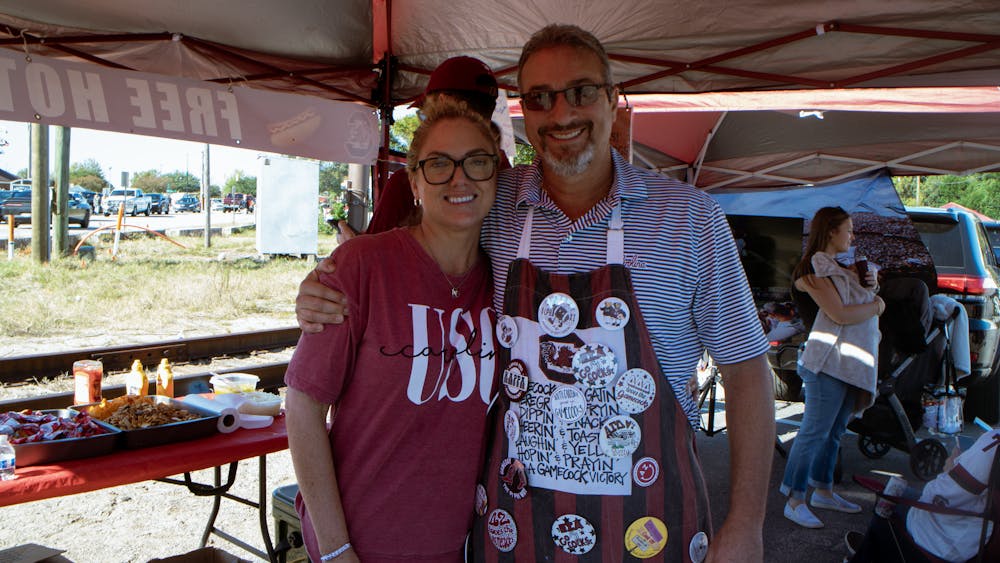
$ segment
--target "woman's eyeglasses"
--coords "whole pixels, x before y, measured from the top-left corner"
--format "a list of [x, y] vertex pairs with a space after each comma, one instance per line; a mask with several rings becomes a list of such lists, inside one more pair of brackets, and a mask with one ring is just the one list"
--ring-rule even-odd
[[560, 90], [539, 90], [526, 92], [521, 94], [521, 102], [525, 109], [532, 111], [550, 111], [554, 105], [557, 95], [562, 94], [568, 104], [574, 107], [588, 106], [596, 102], [600, 93], [605, 92], [610, 97], [611, 86], [607, 84], [584, 84]]
[[489, 154], [476, 154], [457, 160], [442, 155], [431, 157], [417, 162], [417, 168], [422, 170], [425, 180], [432, 185], [437, 185], [449, 183], [454, 175], [456, 167], [461, 166], [464, 174], [469, 180], [476, 181], [489, 180], [495, 173], [499, 159], [497, 155]]

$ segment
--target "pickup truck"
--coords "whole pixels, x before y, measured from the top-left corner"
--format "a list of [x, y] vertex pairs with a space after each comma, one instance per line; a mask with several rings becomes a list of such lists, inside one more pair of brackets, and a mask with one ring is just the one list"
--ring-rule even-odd
[[142, 189], [132, 188], [116, 189], [111, 191], [104, 204], [104, 215], [107, 216], [118, 212], [119, 207], [123, 205], [126, 214], [135, 216], [139, 213], [143, 213], [148, 217], [151, 212], [151, 198], [143, 193]]
[[238, 212], [246, 207], [247, 202], [247, 198], [246, 194], [240, 193], [230, 193], [224, 195], [223, 202], [223, 212]]

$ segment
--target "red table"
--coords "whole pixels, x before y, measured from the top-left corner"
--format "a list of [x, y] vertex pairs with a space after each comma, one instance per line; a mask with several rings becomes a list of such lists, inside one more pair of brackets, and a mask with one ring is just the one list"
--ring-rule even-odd
[[[17, 479], [0, 482], [0, 507], [145, 481], [156, 480], [185, 485], [196, 495], [216, 497], [202, 540], [202, 547], [206, 544], [209, 535], [213, 533], [274, 562], [275, 557], [267, 526], [266, 455], [287, 449], [288, 445], [284, 416], [278, 416], [270, 427], [250, 430], [240, 429], [228, 434], [216, 434], [209, 437], [148, 448], [117, 451], [107, 455], [36, 466], [18, 467], [16, 471]], [[258, 508], [266, 554], [214, 527], [214, 523], [222, 497]], [[255, 502], [230, 495], [228, 491], [235, 476], [238, 461], [254, 457], [259, 459], [259, 499]], [[190, 482], [189, 472], [215, 467], [215, 485], [206, 485]], [[221, 484], [221, 466], [230, 464], [229, 481]], [[185, 473], [185, 480], [167, 478]]]

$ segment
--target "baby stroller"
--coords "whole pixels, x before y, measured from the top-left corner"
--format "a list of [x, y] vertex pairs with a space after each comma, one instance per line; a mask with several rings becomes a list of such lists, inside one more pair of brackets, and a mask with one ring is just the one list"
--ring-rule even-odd
[[930, 312], [930, 302], [926, 285], [922, 281], [911, 278], [899, 278], [886, 281], [880, 294], [886, 302], [886, 312], [879, 321], [882, 338], [879, 351], [879, 379], [875, 404], [867, 410], [861, 418], [852, 420], [847, 427], [858, 434], [858, 447], [865, 456], [874, 459], [881, 458], [894, 448], [910, 454], [910, 466], [915, 476], [925, 482], [942, 471], [949, 451], [941, 441], [933, 437], [918, 440], [915, 434], [924, 423], [924, 396], [943, 385], [953, 394], [954, 370], [950, 353], [952, 323], [959, 313], [957, 307], [950, 317], [942, 321], [934, 321]]

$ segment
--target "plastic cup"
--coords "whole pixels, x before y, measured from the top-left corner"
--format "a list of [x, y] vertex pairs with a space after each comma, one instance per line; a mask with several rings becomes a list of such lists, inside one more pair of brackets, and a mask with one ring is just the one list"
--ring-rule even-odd
[[869, 269], [869, 264], [867, 259], [862, 258], [855, 261], [854, 266], [857, 272], [858, 277], [861, 285], [867, 287], [869, 284], [867, 280], [867, 276]]
[[[901, 496], [907, 486], [906, 480], [899, 476], [894, 475], [887, 481], [882, 494], [893, 496]], [[894, 502], [879, 496], [875, 507], [875, 511], [877, 515], [883, 518], [889, 518], [892, 513]]]

